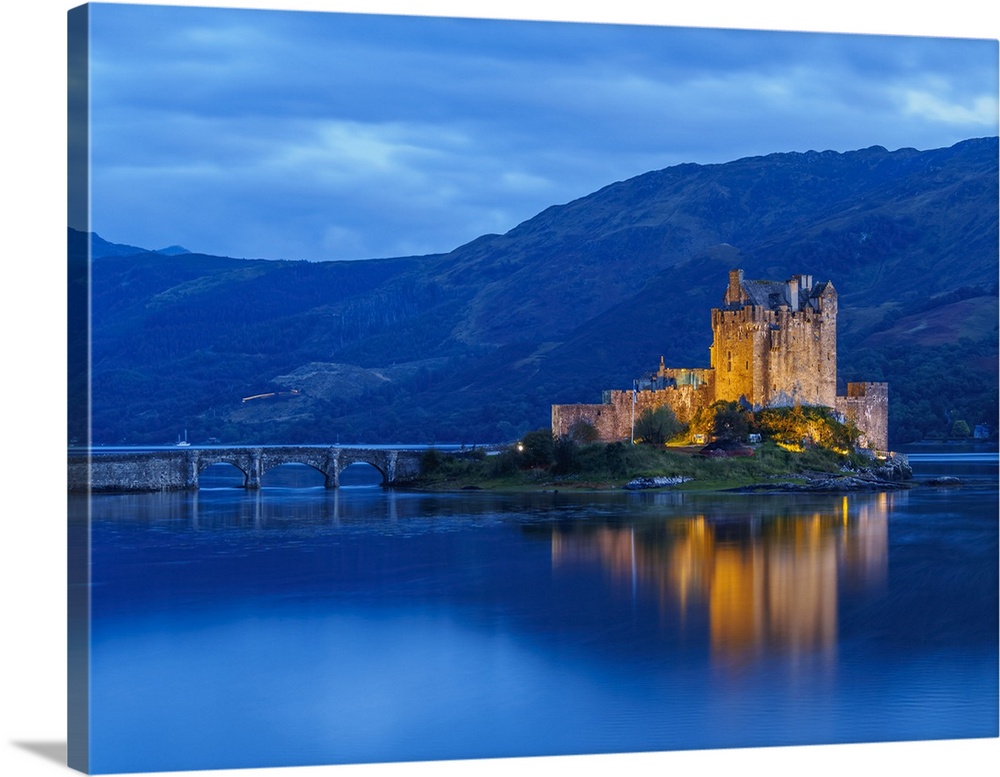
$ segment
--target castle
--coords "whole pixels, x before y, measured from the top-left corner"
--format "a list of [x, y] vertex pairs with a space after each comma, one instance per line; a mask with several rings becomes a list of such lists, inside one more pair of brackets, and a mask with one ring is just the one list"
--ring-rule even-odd
[[712, 310], [713, 342], [710, 349], [710, 368], [683, 369], [665, 367], [661, 356], [659, 370], [635, 382], [633, 390], [605, 390], [602, 404], [552, 405], [552, 432], [557, 436], [567, 436], [576, 423], [587, 422], [596, 430], [600, 441], [630, 440], [635, 419], [648, 410], [669, 406], [681, 423], [688, 424], [701, 409], [706, 409], [717, 401], [736, 401], [751, 409], [798, 405], [828, 406], [861, 431], [859, 445], [878, 451], [888, 451], [888, 387], [886, 383], [848, 383], [846, 396], [837, 396], [836, 342], [837, 293], [830, 281], [814, 283], [812, 275], [796, 275], [787, 281], [746, 280], [741, 269], [733, 269], [720, 307]]

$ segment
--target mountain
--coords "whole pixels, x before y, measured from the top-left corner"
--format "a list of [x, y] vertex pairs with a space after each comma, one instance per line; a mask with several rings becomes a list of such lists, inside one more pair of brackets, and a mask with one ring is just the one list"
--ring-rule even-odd
[[[96, 442], [169, 442], [185, 427], [194, 441], [213, 437], [232, 442], [502, 441], [548, 423], [551, 403], [599, 401], [602, 389], [628, 387], [633, 378], [656, 367], [662, 354], [669, 366], [708, 366], [711, 307], [720, 302], [730, 267], [742, 267], [748, 277], [784, 279], [802, 271], [834, 282], [840, 301], [838, 356], [843, 380], [890, 380], [891, 433], [897, 442], [945, 432], [956, 418], [997, 426], [998, 139], [985, 137], [930, 151], [870, 148], [852, 152], [780, 153], [715, 165], [680, 165], [615, 183], [573, 202], [549, 208], [503, 235], [485, 235], [446, 254], [353, 262], [315, 263], [234, 259], [187, 253], [168, 257], [156, 252], [111, 253], [92, 263], [93, 432]], [[87, 239], [71, 232], [70, 257]]]
[[[187, 249], [178, 245], [174, 245], [154, 251], [129, 245], [110, 242], [102, 238], [96, 233], [89, 233], [91, 255], [93, 259], [109, 256], [128, 256], [143, 253], [155, 253], [170, 256], [192, 253]], [[88, 234], [69, 228], [69, 234], [70, 250], [79, 253], [86, 250]]]

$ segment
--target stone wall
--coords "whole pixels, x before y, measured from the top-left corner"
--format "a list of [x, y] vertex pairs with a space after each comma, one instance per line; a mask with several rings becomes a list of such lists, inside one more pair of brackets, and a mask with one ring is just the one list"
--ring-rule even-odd
[[575, 425], [582, 422], [588, 424], [594, 428], [600, 441], [607, 442], [629, 439], [630, 429], [630, 414], [623, 415], [616, 406], [609, 402], [600, 404], [553, 405], [551, 409], [552, 427], [553, 434], [558, 437], [566, 437], [572, 435]]
[[790, 405], [796, 403], [834, 407], [836, 395], [836, 293], [830, 285], [818, 300], [819, 310], [808, 308], [794, 311], [784, 307], [775, 311], [749, 305], [735, 309], [712, 309], [713, 344], [710, 351], [712, 368], [715, 372], [716, 399], [724, 401], [738, 401], [742, 398], [755, 407]]
[[836, 297], [830, 286], [831, 299], [822, 298], [820, 311], [807, 309], [796, 312], [781, 310], [770, 313], [774, 320], [770, 330], [770, 347], [767, 359], [767, 382], [764, 386], [764, 404], [772, 406], [791, 405], [797, 403], [833, 407], [836, 400], [837, 350], [836, 345]]
[[132, 453], [103, 453], [91, 456], [81, 455], [68, 457], [68, 490], [73, 491], [112, 491], [116, 492], [178, 490], [191, 487], [192, 482], [196, 482], [197, 471], [193, 466], [193, 458], [189, 452], [179, 453], [171, 451], [166, 451], [160, 454], [150, 452]]
[[[688, 424], [700, 408], [711, 406], [714, 396], [712, 382], [704, 379], [699, 385], [690, 384], [671, 386], [661, 389], [636, 391], [633, 417], [633, 391], [613, 390], [604, 392], [604, 403], [598, 404], [552, 405], [552, 433], [558, 437], [570, 435], [574, 424], [583, 421], [594, 427], [602, 442], [627, 441], [631, 440], [633, 419], [638, 420], [644, 412], [657, 409], [666, 405], [672, 410], [682, 424]], [[710, 371], [700, 370], [704, 377]]]
[[763, 405], [766, 401], [765, 387], [769, 380], [766, 367], [771, 345], [770, 326], [766, 311], [751, 306], [734, 310], [712, 309], [713, 344], [710, 349], [711, 365], [715, 373], [715, 387], [717, 400], [738, 401], [743, 398], [752, 405]]
[[835, 408], [847, 421], [856, 425], [862, 435], [858, 445], [878, 451], [888, 451], [888, 384], [883, 382], [856, 382], [847, 384], [847, 395], [836, 398]]

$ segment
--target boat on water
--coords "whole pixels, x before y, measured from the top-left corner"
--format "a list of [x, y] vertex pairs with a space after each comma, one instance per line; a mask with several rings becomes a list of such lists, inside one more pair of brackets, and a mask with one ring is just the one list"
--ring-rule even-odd
[[178, 447], [189, 447], [190, 445], [187, 438], [187, 431], [185, 428], [183, 439], [178, 435], [178, 440], [175, 445]]

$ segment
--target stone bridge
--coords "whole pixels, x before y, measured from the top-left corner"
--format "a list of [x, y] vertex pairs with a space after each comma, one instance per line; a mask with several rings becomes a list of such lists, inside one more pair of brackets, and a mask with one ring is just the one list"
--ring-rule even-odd
[[372, 465], [381, 473], [384, 486], [391, 486], [419, 475], [422, 450], [382, 448], [298, 446], [259, 446], [255, 447], [187, 448], [146, 451], [121, 451], [82, 453], [70, 453], [68, 459], [68, 487], [70, 491], [112, 491], [117, 492], [198, 489], [200, 475], [207, 467], [221, 463], [231, 464], [243, 473], [245, 489], [259, 489], [263, 475], [272, 468], [289, 463], [308, 465], [323, 474], [326, 488], [339, 488], [340, 473], [351, 464], [364, 463]]

